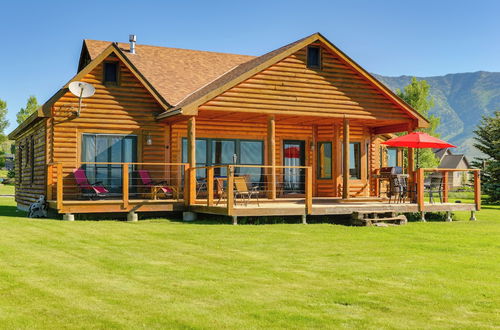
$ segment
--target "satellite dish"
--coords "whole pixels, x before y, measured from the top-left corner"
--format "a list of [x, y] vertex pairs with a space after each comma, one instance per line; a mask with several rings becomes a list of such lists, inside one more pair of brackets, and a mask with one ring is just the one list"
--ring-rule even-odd
[[77, 113], [78, 118], [79, 117], [81, 109], [82, 99], [85, 98], [93, 96], [95, 93], [95, 89], [91, 84], [83, 82], [78, 81], [74, 81], [69, 84], [69, 88], [70, 92], [79, 98], [79, 105]]

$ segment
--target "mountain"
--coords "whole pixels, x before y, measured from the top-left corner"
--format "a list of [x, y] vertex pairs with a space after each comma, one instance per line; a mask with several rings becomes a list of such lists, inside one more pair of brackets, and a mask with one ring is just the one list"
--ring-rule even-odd
[[[434, 99], [435, 105], [429, 112], [440, 117], [441, 121], [438, 130], [442, 139], [458, 146], [454, 153], [465, 153], [471, 159], [481, 154], [473, 145], [473, 131], [483, 115], [491, 116], [495, 110], [500, 110], [500, 73], [480, 71], [471, 73], [459, 73], [428, 77], [417, 77], [418, 80], [426, 80], [432, 88], [430, 92]], [[402, 89], [411, 82], [411, 76], [388, 77], [389, 76], [373, 75], [392, 90]]]

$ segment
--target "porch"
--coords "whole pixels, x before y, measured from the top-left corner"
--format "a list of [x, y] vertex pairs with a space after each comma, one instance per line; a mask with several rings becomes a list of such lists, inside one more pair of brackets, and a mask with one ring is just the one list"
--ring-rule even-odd
[[[61, 213], [125, 213], [148, 212], [174, 212], [189, 211], [197, 213], [222, 215], [234, 217], [247, 216], [302, 216], [304, 220], [307, 215], [347, 215], [356, 212], [391, 212], [396, 213], [474, 211], [480, 210], [481, 205], [480, 194], [479, 170], [433, 169], [418, 169], [415, 173], [414, 183], [416, 190], [410, 189], [399, 202], [389, 200], [385, 189], [377, 196], [355, 197], [315, 197], [313, 191], [312, 168], [307, 166], [275, 166], [227, 165], [192, 167], [183, 163], [58, 163], [48, 165], [47, 169], [49, 181], [47, 194], [49, 206]], [[464, 200], [458, 203], [449, 199], [451, 183], [447, 182], [448, 174], [454, 171], [473, 172], [472, 187], [473, 201]], [[442, 176], [442, 182], [433, 200], [429, 194], [427, 181], [431, 174], [438, 173]], [[76, 178], [75, 170], [84, 168], [89, 187]], [[92, 190], [96, 184], [105, 188], [107, 192], [100, 194]]]

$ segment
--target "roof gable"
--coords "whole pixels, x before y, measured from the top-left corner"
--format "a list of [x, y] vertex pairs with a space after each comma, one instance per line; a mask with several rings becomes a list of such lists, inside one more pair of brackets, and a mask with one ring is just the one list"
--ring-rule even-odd
[[400, 109], [418, 121], [418, 127], [425, 127], [429, 125], [426, 119], [397, 96], [388, 88], [377, 80], [341, 51], [319, 33], [316, 33], [261, 56], [241, 64], [193, 93], [177, 104], [169, 111], [159, 116], [159, 118], [167, 117], [171, 114], [181, 113], [185, 115], [193, 115], [197, 113], [198, 106], [210, 100], [256, 74], [266, 69], [301, 49], [309, 44], [316, 42], [320, 42], [326, 46], [329, 50], [335, 54], [346, 64], [384, 95]]

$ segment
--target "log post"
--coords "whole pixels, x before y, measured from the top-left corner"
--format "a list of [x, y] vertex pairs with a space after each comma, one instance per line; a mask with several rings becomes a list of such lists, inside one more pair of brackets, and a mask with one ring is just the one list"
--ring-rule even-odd
[[310, 167], [306, 167], [305, 184], [305, 194], [306, 214], [312, 214], [312, 194], [313, 190], [312, 179], [312, 168]]
[[63, 206], [63, 172], [62, 163], [58, 163], [57, 166], [57, 210], [61, 210]]
[[478, 211], [481, 209], [481, 189], [480, 176], [480, 172], [479, 170], [475, 170], [474, 173], [474, 198], [477, 212]]
[[196, 170], [194, 169], [196, 166], [196, 120], [194, 116], [188, 119], [187, 137], [188, 155], [188, 161], [189, 165], [188, 178], [189, 178], [188, 183], [189, 190], [188, 191], [188, 205], [192, 205], [195, 204], [196, 198]]
[[231, 216], [233, 212], [234, 204], [234, 166], [228, 164], [227, 169], [227, 214]]
[[425, 203], [424, 196], [424, 170], [423, 168], [419, 168], [418, 170], [417, 168], [417, 196], [418, 208], [420, 212], [424, 212], [424, 201]]
[[448, 174], [450, 174], [446, 171], [444, 171], [442, 172], [443, 178], [443, 202], [446, 203], [448, 202], [448, 180], [449, 182]]
[[268, 184], [268, 198], [275, 200], [277, 196], [276, 195], [276, 152], [275, 129], [275, 117], [269, 115], [267, 125], [267, 148], [268, 164], [272, 167], [266, 170], [270, 179], [267, 180]]
[[349, 126], [349, 120], [344, 117], [343, 124], [343, 172], [342, 177], [343, 175], [343, 180], [342, 199], [349, 199], [349, 171], [350, 161], [349, 157], [350, 155]]
[[127, 209], [129, 205], [129, 180], [128, 169], [128, 165], [129, 164], [126, 163], [122, 164], [122, 197], [123, 209]]
[[214, 168], [212, 167], [208, 167], [207, 170], [207, 206], [213, 206], [214, 196]]
[[52, 200], [53, 196], [53, 164], [49, 164], [47, 167], [47, 190], [46, 192], [47, 200]]
[[189, 168], [190, 168], [189, 164], [185, 164], [184, 167], [184, 176], [183, 181], [184, 179], [183, 196], [184, 204], [185, 206], [189, 206], [189, 188], [190, 172]]

